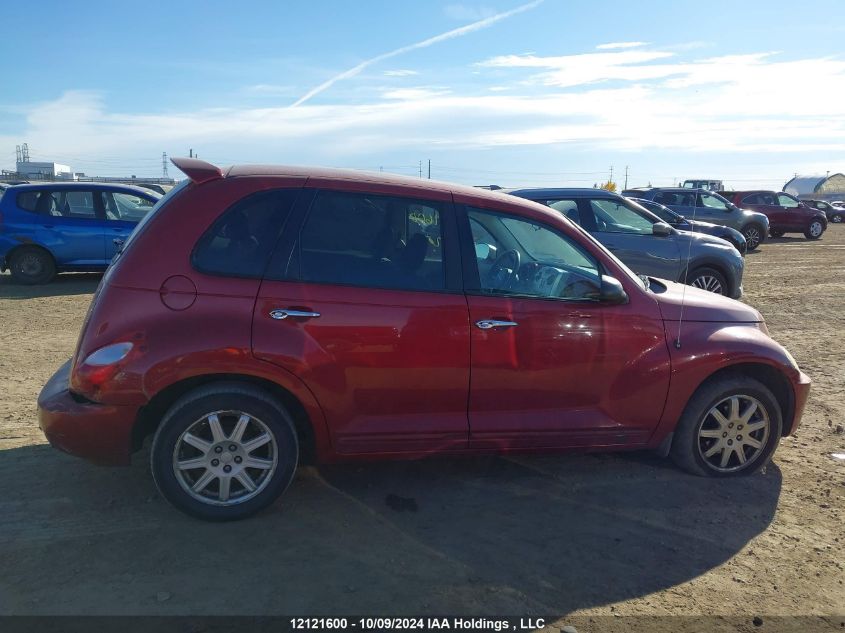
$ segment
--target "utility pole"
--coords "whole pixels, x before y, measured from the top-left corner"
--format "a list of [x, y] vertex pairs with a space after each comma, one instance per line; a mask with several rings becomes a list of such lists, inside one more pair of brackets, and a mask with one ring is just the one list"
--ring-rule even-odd
[[428, 159], [428, 179], [431, 179], [431, 159]]
[[193, 149], [189, 149], [189, 157], [191, 158], [195, 157], [193, 155]]
[[167, 160], [167, 156], [166, 152], [162, 152], [162, 178], [166, 178], [165, 179], [169, 177], [168, 172]]
[[422, 179], [422, 162], [420, 159], [419, 164], [419, 178]]
[[611, 164], [610, 169], [610, 173], [609, 182], [613, 182], [613, 167]]
[[629, 168], [626, 164], [625, 171], [625, 175], [624, 186], [623, 190], [628, 188], [628, 172]]

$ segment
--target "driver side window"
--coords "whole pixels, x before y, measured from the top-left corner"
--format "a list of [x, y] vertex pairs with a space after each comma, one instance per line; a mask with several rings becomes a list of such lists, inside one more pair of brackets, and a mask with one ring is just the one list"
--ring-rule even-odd
[[468, 212], [480, 278], [480, 289], [484, 294], [511, 295], [572, 300], [594, 300], [600, 295], [601, 277], [598, 263], [574, 241], [552, 229], [521, 217], [471, 208]]

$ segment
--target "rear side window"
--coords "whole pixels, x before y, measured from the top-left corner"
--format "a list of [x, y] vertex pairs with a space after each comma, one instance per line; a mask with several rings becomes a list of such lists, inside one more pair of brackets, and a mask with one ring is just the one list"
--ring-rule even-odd
[[770, 205], [775, 206], [778, 204], [774, 195], [770, 193], [756, 193], [745, 197], [740, 204], [765, 205]]
[[445, 276], [442, 237], [442, 204], [435, 202], [369, 194], [323, 191], [317, 195], [301, 231], [298, 247], [300, 278], [307, 281], [367, 287], [415, 290], [444, 290]]
[[285, 189], [257, 193], [240, 200], [222, 214], [198, 241], [192, 257], [193, 266], [201, 272], [216, 275], [257, 278], [262, 276], [270, 255], [289, 214], [299, 189]]
[[18, 194], [16, 198], [16, 205], [20, 208], [32, 212], [36, 211], [39, 194], [41, 192], [33, 191], [27, 191]]
[[695, 193], [679, 192], [657, 192], [654, 197], [653, 200], [658, 203], [668, 206], [695, 206]]
[[74, 189], [72, 190], [49, 190], [21, 192], [17, 197], [17, 205], [23, 209], [45, 215], [73, 218], [86, 218], [93, 219], [97, 216], [95, 206], [94, 191]]

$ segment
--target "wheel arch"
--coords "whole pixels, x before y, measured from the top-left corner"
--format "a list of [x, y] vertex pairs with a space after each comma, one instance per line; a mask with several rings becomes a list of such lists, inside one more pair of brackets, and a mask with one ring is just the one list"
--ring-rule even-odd
[[317, 425], [321, 422], [313, 419], [314, 415], [296, 394], [270, 379], [254, 375], [234, 373], [215, 373], [191, 376], [177, 381], [161, 389], [142, 407], [132, 428], [130, 449], [133, 453], [141, 448], [145, 439], [155, 433], [166, 411], [182, 396], [198, 388], [218, 382], [236, 382], [259, 388], [279, 400], [292, 417], [300, 444], [300, 463], [307, 464], [316, 463], [321, 455], [328, 450], [326, 437]]
[[4, 268], [11, 268], [11, 261], [15, 254], [23, 250], [31, 249], [43, 251], [52, 261], [54, 266], [58, 271], [59, 267], [58, 262], [54, 254], [45, 246], [39, 243], [31, 241], [24, 241], [7, 250], [3, 264]]
[[769, 364], [758, 362], [740, 362], [722, 368], [705, 377], [692, 392], [692, 396], [712, 382], [733, 376], [746, 376], [754, 379], [761, 383], [771, 391], [781, 408], [783, 421], [782, 436], [789, 435], [794, 424], [795, 402], [795, 397], [792, 386], [789, 380], [781, 371]]

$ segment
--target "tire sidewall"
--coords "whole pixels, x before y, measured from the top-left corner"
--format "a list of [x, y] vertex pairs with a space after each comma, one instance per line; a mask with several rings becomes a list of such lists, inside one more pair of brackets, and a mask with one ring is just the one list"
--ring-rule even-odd
[[[236, 520], [250, 516], [269, 505], [284, 492], [293, 479], [298, 462], [299, 449], [297, 436], [291, 419], [281, 406], [270, 400], [248, 392], [230, 392], [222, 391], [195, 398], [183, 399], [176, 403], [164, 417], [153, 439], [151, 454], [151, 467], [154, 480], [161, 494], [178, 509], [198, 518], [217, 521]], [[182, 487], [173, 471], [172, 458], [176, 442], [184, 431], [205, 415], [219, 410], [241, 410], [259, 419], [269, 428], [275, 439], [278, 452], [278, 463], [269, 483], [258, 495], [244, 502], [228, 506], [216, 506], [203, 503], [191, 497]]]
[[[813, 220], [808, 226], [805, 235], [808, 239], [812, 240], [816, 240], [821, 238], [824, 232], [824, 227], [821, 221], [817, 220]], [[815, 224], [819, 226], [819, 231], [818, 235], [812, 235], [812, 228]]]
[[[762, 244], [763, 240], [763, 231], [760, 225], [756, 224], [749, 224], [741, 231], [746, 238], [747, 242], [747, 249], [750, 251], [755, 250]], [[756, 230], [758, 238], [757, 239], [757, 243], [752, 246], [751, 242], [748, 237], [747, 232], [753, 229]]]

